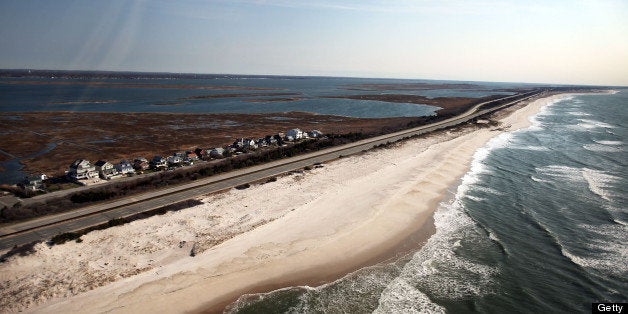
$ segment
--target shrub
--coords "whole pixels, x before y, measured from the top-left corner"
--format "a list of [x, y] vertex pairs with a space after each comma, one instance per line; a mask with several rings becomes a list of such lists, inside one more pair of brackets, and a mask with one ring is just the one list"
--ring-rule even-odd
[[73, 194], [69, 199], [74, 203], [81, 203], [92, 202], [110, 199], [117, 194], [111, 191], [102, 190], [102, 191], [97, 190], [95, 191], [87, 191]]

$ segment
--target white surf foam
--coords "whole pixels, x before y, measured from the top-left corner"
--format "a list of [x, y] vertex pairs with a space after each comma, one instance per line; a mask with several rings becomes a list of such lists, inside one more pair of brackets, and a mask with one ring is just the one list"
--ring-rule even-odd
[[550, 151], [550, 149], [546, 147], [542, 146], [530, 145], [526, 146], [513, 146], [509, 148], [514, 149], [523, 150], [538, 151]]
[[482, 202], [487, 201], [486, 199], [474, 196], [468, 195], [466, 195], [466, 198], [470, 199], [477, 202]]
[[628, 242], [624, 239], [628, 238], [628, 230], [624, 225], [617, 224], [613, 225], [579, 225], [578, 227], [586, 230], [595, 235], [588, 237], [589, 242], [586, 244], [588, 253], [578, 255], [565, 249], [561, 249], [562, 253], [573, 262], [582, 267], [587, 268], [594, 269], [603, 273], [609, 273], [620, 276], [625, 276], [628, 272], [628, 263], [624, 262], [628, 259]]
[[589, 151], [598, 152], [621, 152], [623, 151], [622, 147], [614, 146], [599, 144], [587, 144], [583, 145], [583, 148]]
[[613, 125], [599, 121], [588, 119], [577, 119], [582, 123], [578, 123], [578, 126], [588, 129], [603, 128], [612, 129], [616, 127]]
[[570, 114], [569, 115], [582, 117], [587, 116], [591, 116], [591, 114], [580, 111], [571, 111], [566, 113]]
[[483, 161], [490, 151], [491, 147], [498, 147], [506, 142], [507, 137], [493, 138], [484, 148], [477, 151], [472, 162], [471, 170], [462, 179], [462, 183], [458, 188], [454, 200], [448, 204], [442, 203], [434, 215], [436, 232], [403, 268], [398, 278], [392, 281], [381, 294], [379, 301], [379, 306], [375, 313], [441, 313], [443, 309], [429, 300], [423, 291], [428, 291], [432, 295], [445, 298], [462, 298], [474, 295], [482, 295], [490, 293], [490, 286], [497, 269], [485, 265], [474, 263], [459, 256], [455, 253], [455, 249], [459, 247], [462, 239], [482, 241], [474, 231], [477, 226], [473, 220], [464, 212], [462, 199], [466, 197], [473, 198], [466, 194], [471, 189], [475, 189], [479, 174], [486, 171]]
[[620, 178], [604, 172], [602, 171], [586, 168], [582, 168], [582, 176], [587, 183], [590, 191], [604, 199], [611, 202], [611, 199], [614, 195], [607, 189], [612, 186], [612, 184], [617, 182]]
[[396, 278], [383, 292], [377, 308], [373, 313], [381, 314], [386, 313], [446, 313], [444, 308], [432, 302], [429, 297], [407, 282], [402, 278]]
[[[474, 185], [472, 189], [475, 191], [480, 191], [488, 194], [497, 195], [503, 195], [505, 194], [501, 192], [489, 187], [477, 185]], [[466, 195], [466, 197], [471, 197], [468, 195]]]
[[595, 142], [602, 145], [608, 145], [615, 146], [622, 145], [625, 143], [621, 141], [605, 140], [596, 140], [593, 142]]
[[538, 178], [534, 176], [531, 176], [531, 179], [536, 182], [543, 183], [551, 183], [551, 181]]
[[580, 181], [582, 177], [580, 168], [571, 167], [562, 165], [549, 165], [551, 166], [539, 167], [535, 168], [535, 171], [539, 174], [547, 176], [561, 180], [566, 180], [574, 182]]
[[543, 124], [542, 120], [547, 117], [554, 115], [556, 113], [551, 109], [557, 104], [566, 101], [572, 100], [575, 97], [571, 96], [564, 95], [547, 102], [536, 114], [529, 117], [528, 119], [531, 123], [531, 126], [525, 129], [519, 131], [538, 131], [543, 129]]

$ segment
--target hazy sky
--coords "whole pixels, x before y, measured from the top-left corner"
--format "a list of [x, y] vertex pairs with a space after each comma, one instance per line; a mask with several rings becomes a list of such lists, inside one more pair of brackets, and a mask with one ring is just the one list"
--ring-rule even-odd
[[113, 0], [102, 1], [72, 0], [0, 0], [0, 68], [122, 70], [212, 73], [314, 75], [531, 82], [628, 85], [628, 0], [515, 0], [507, 1], [485, 0], [402, 0], [398, 1], [368, 0], [221, 0], [135, 1]]

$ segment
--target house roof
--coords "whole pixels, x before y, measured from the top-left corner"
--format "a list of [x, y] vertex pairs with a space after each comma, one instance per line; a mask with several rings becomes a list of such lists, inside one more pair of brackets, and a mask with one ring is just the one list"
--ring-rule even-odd
[[101, 167], [108, 163], [108, 162], [103, 160], [99, 160], [93, 165], [100, 167]]
[[77, 168], [81, 163], [85, 162], [89, 163], [89, 161], [81, 159], [78, 159], [76, 160], [72, 163], [70, 167], [75, 168]]

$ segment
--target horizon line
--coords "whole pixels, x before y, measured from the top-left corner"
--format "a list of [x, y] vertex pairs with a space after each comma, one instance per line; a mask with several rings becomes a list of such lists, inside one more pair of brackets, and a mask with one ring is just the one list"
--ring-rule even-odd
[[211, 73], [189, 72], [156, 71], [132, 70], [96, 70], [92, 69], [88, 70], [80, 69], [46, 69], [24, 68], [0, 68], [0, 72], [5, 71], [28, 71], [71, 72], [113, 73], [144, 74], [160, 74], [181, 75], [236, 76], [263, 77], [284, 77], [307, 78], [342, 78], [359, 79], [402, 80], [414, 80], [437, 81], [465, 82], [482, 83], [499, 83], [554, 86], [573, 86], [596, 87], [613, 87], [628, 88], [628, 86], [618, 85], [605, 85], [583, 84], [550, 83], [536, 82], [504, 81], [461, 80], [430, 78], [410, 78], [388, 77], [347, 76], [317, 75], [276, 74], [257, 74], [235, 73]]

